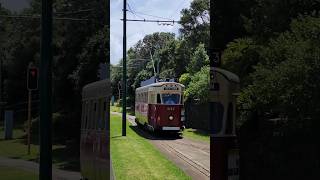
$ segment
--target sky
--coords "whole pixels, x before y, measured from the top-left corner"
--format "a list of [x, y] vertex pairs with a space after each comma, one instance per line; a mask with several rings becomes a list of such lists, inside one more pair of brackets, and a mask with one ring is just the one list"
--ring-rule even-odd
[[28, 7], [29, 3], [30, 0], [0, 0], [1, 4], [6, 8], [14, 11], [18, 11], [17, 12], [23, 9], [24, 8]]
[[[132, 12], [127, 12], [127, 19], [142, 19], [167, 20], [148, 16], [139, 13], [168, 18], [175, 20], [180, 20], [180, 11], [184, 8], [188, 8], [192, 0], [126, 0], [133, 12], [139, 12], [135, 14], [131, 13]], [[123, 10], [123, 0], [111, 0], [110, 25], [110, 58], [111, 64], [117, 64], [122, 57], [123, 35], [123, 24], [121, 20], [119, 20], [123, 18], [122, 8]], [[178, 35], [178, 31], [180, 27], [178, 24], [174, 24], [174, 26], [160, 26], [156, 23], [132, 22], [127, 22], [127, 50], [140, 40], [146, 35], [155, 32], [172, 32]]]

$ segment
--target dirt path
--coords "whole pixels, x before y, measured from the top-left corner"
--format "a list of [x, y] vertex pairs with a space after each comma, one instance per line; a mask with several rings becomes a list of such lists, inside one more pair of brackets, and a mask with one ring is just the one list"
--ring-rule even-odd
[[[137, 127], [135, 121], [134, 122], [135, 117], [133, 116], [127, 115], [127, 120], [133, 125], [132, 129], [139, 135], [144, 137], [149, 140], [156, 147], [169, 159], [173, 162], [181, 169], [187, 174], [196, 180], [205, 180], [210, 179], [210, 148], [209, 143], [202, 142], [189, 139], [185, 138], [168, 136], [164, 134], [159, 136], [155, 136], [148, 132], [144, 131]], [[112, 114], [121, 116], [121, 113], [112, 112]]]
[[[38, 174], [39, 168], [39, 164], [35, 163], [36, 162], [22, 160], [18, 159], [12, 159], [8, 158], [0, 157], [0, 166], [9, 167], [11, 167], [27, 171], [32, 172]], [[80, 178], [80, 173], [78, 172], [74, 172], [61, 170], [53, 168], [52, 170], [53, 180], [79, 180]]]

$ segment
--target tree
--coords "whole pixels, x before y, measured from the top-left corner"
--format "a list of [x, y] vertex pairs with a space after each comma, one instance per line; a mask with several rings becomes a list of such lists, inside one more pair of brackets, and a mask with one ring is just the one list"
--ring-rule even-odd
[[255, 71], [254, 66], [258, 64], [259, 60], [261, 59], [260, 55], [262, 50], [262, 46], [257, 44], [257, 42], [251, 38], [239, 38], [241, 39], [236, 39], [228, 44], [226, 49], [224, 51], [222, 58], [222, 67], [236, 74], [240, 77], [241, 81], [241, 87], [245, 87], [253, 82], [252, 81], [249, 75], [253, 72]]
[[204, 66], [209, 65], [209, 58], [205, 50], [204, 45], [205, 44], [198, 44], [200, 45], [196, 48], [194, 53], [192, 57], [191, 56], [191, 61], [188, 66], [187, 69], [187, 71], [191, 74], [193, 74], [199, 71]]
[[271, 40], [269, 44], [262, 49], [261, 56], [262, 58], [251, 75], [253, 83], [244, 89], [239, 98], [239, 102], [242, 109], [258, 110], [261, 112], [267, 112], [281, 115], [290, 119], [295, 119], [303, 122], [306, 118], [315, 117], [314, 115], [319, 113], [320, 106], [319, 101], [320, 94], [318, 92], [320, 87], [318, 83], [320, 78], [319, 73], [320, 68], [319, 61], [320, 53], [319, 38], [314, 38], [319, 36], [320, 32], [320, 17], [318, 16], [302, 16], [294, 20], [290, 26], [290, 30], [280, 34], [277, 38]]
[[185, 94], [186, 100], [195, 100], [199, 103], [203, 103], [208, 102], [209, 88], [209, 72], [210, 68], [207, 66], [203, 66], [200, 71], [194, 74], [194, 76], [192, 76], [189, 85], [188, 83], [188, 87], [185, 91]]
[[199, 43], [203, 43], [205, 44], [205, 48], [208, 49], [209, 45], [209, 36], [210, 32], [209, 25], [210, 27], [209, 4], [209, 0], [195, 0], [191, 2], [190, 8], [181, 10], [181, 14], [180, 23], [182, 27], [180, 30], [182, 37], [188, 41], [189, 47], [191, 47], [196, 48]]
[[290, 23], [292, 19], [297, 17], [301, 14], [309, 13], [315, 10], [319, 10], [320, 6], [320, 2], [317, 0], [291, 0], [287, 1], [269, 0], [255, 0], [252, 4], [250, 8], [250, 13], [244, 16], [245, 23], [244, 24], [248, 33], [252, 35], [256, 38], [263, 42], [271, 37], [275, 37], [280, 33], [289, 29], [290, 27]]

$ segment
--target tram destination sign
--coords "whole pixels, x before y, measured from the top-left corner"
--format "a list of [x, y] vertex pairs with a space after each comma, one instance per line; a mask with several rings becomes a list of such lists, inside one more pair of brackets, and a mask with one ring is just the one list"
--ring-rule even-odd
[[165, 85], [164, 90], [179, 90], [179, 87], [175, 86], [166, 86]]

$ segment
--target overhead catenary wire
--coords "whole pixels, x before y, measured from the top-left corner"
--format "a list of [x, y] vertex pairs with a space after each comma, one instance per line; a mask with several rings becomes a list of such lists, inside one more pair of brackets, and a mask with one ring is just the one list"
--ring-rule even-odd
[[[131, 21], [144, 22], [155, 22], [159, 24], [157, 25], [170, 25], [174, 24], [175, 23], [180, 23], [180, 21], [175, 20], [171, 18], [162, 17], [160, 16], [152, 15], [145, 13], [134, 11], [132, 7], [131, 7], [129, 3], [127, 3], [128, 8], [127, 11], [128, 11], [138, 18], [141, 18], [139, 19], [127, 19], [127, 21]], [[139, 15], [143, 15], [155, 18], [164, 19], [166, 20], [145, 19], [147, 18], [141, 16]], [[167, 23], [165, 24], [160, 24], [162, 23]], [[171, 24], [167, 24], [169, 23], [173, 23]], [[121, 20], [123, 20], [122, 18]]]
[[76, 11], [62, 12], [55, 12], [55, 14], [64, 14], [62, 15], [76, 14], [87, 12], [93, 11], [95, 9], [83, 9]]
[[[173, 21], [165, 20], [159, 20], [145, 19], [126, 19], [126, 21], [141, 22], [150, 22], [163, 23], [161, 22], [166, 23], [180, 23], [180, 21], [171, 20]], [[119, 19], [122, 20], [123, 22], [123, 19]]]
[[[42, 17], [39, 15], [0, 15], [0, 17], [8, 18], [19, 19], [39, 19]], [[53, 17], [53, 19], [58, 20], [63, 20], [78, 21], [90, 21], [90, 19], [75, 18], [69, 17]]]
[[173, 20], [173, 19], [159, 16], [153, 15], [148, 14], [140, 12], [136, 12], [134, 13], [139, 14], [151, 17], [163, 19], [169, 20]]

